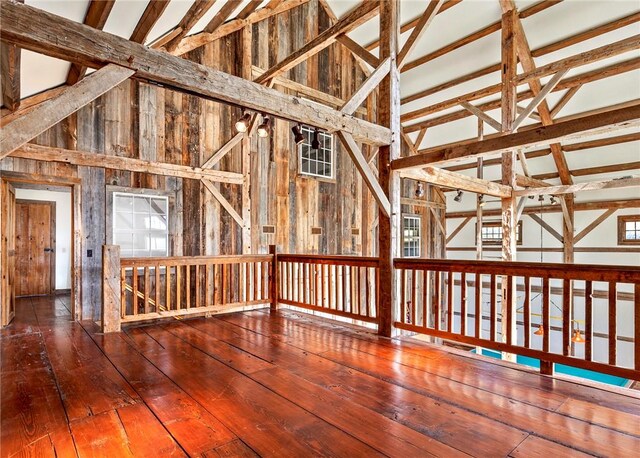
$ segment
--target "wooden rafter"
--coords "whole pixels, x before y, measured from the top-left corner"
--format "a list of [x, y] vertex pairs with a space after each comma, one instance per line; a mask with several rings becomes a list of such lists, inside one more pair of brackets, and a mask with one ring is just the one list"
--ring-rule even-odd
[[137, 43], [145, 43], [149, 33], [162, 15], [169, 4], [169, 0], [155, 0], [149, 2], [131, 35], [130, 40]]
[[134, 172], [149, 173], [164, 176], [185, 178], [198, 180], [203, 179], [232, 184], [242, 184], [242, 175], [237, 173], [214, 170], [209, 170], [181, 165], [155, 162], [126, 157], [108, 155], [82, 151], [50, 147], [32, 144], [25, 144], [11, 153], [10, 157], [64, 163], [79, 166], [86, 166], [117, 170], [126, 170]]
[[196, 24], [209, 10], [217, 0], [196, 0], [175, 28], [176, 33], [174, 33], [170, 41], [165, 44], [164, 46], [168, 52], [174, 51], [178, 46], [182, 40]]
[[363, 24], [378, 14], [379, 2], [373, 2], [365, 1], [330, 27], [311, 40], [299, 49], [288, 56], [269, 69], [254, 81], [258, 83], [263, 83], [294, 67], [334, 43], [337, 36], [348, 32]]
[[229, 17], [242, 2], [242, 0], [227, 0], [225, 4], [222, 7], [215, 15], [207, 25], [204, 30], [205, 33], [214, 33]]
[[498, 197], [510, 197], [512, 194], [512, 188], [491, 181], [465, 175], [433, 167], [426, 167], [419, 169], [412, 169], [401, 172], [402, 178], [408, 178], [429, 183], [435, 185], [482, 194]]
[[517, 130], [524, 120], [528, 118], [538, 106], [543, 102], [546, 97], [557, 85], [562, 77], [566, 74], [567, 70], [562, 70], [555, 74], [552, 78], [539, 92], [523, 110], [518, 116], [514, 123], [513, 129]]
[[458, 145], [434, 148], [427, 152], [414, 156], [396, 159], [391, 165], [395, 169], [414, 168], [440, 162], [456, 162], [474, 160], [481, 156], [485, 157], [503, 152], [513, 148], [535, 147], [544, 146], [567, 139], [577, 138], [606, 132], [610, 133], [640, 125], [640, 103], [635, 103], [631, 106], [580, 117], [566, 121], [558, 122], [551, 125], [490, 138]]
[[377, 178], [373, 173], [360, 149], [351, 135], [341, 131], [337, 131], [338, 137], [348, 153], [370, 191], [371, 191], [381, 210], [388, 216], [390, 216], [390, 204], [388, 199], [380, 185]]
[[551, 195], [569, 194], [584, 191], [627, 188], [636, 187], [640, 187], [640, 177], [628, 178], [592, 182], [557, 186], [549, 186], [537, 188], [529, 188], [515, 191], [515, 195], [522, 196]]
[[0, 45], [0, 78], [2, 85], [2, 101], [3, 107], [10, 111], [15, 112], [20, 107], [21, 101], [20, 69], [21, 61], [21, 50], [15, 45], [2, 42]]
[[[181, 92], [185, 91], [205, 98], [245, 107], [252, 110], [330, 130], [337, 126], [353, 135], [357, 140], [370, 144], [388, 144], [392, 135], [389, 129], [342, 113], [331, 108], [296, 97], [284, 95], [277, 91], [187, 60], [176, 57], [85, 26], [47, 12], [31, 7], [10, 2], [0, 2], [0, 11], [6, 21], [1, 32], [2, 39], [41, 53], [60, 58], [71, 56], [83, 65], [100, 67], [106, 63], [116, 63], [134, 70], [137, 78], [159, 83]], [[65, 33], [53, 34], [50, 30], [59, 30]]]
[[490, 116], [483, 111], [474, 106], [466, 101], [462, 101], [460, 105], [471, 113], [477, 116], [482, 122], [486, 123], [499, 132], [501, 132], [502, 128], [501, 123]]
[[575, 235], [574, 239], [574, 243], [577, 243], [581, 240], [603, 222], [615, 213], [616, 213], [617, 209], [607, 209], [586, 227], [582, 231]]
[[438, 13], [444, 2], [444, 0], [430, 0], [425, 11], [416, 24], [407, 40], [398, 54], [397, 61], [398, 68], [401, 70], [406, 59], [413, 50], [422, 36]]
[[343, 45], [353, 53], [357, 58], [374, 68], [378, 67], [380, 62], [379, 59], [370, 52], [365, 49], [347, 35], [341, 34], [336, 37], [336, 41]]
[[[576, 75], [563, 80], [556, 86], [552, 92], [558, 91], [600, 80], [640, 68], [640, 58], [633, 58], [603, 68]], [[480, 90], [471, 92], [439, 103], [403, 114], [401, 121], [405, 122], [423, 117], [459, 105], [462, 100], [471, 101], [500, 93], [501, 85], [497, 84]], [[425, 127], [431, 127], [458, 120], [471, 115], [467, 110], [462, 110], [409, 125], [404, 127], [410, 132], [417, 131]], [[476, 106], [480, 110], [487, 111], [500, 108], [500, 100], [496, 99]], [[518, 101], [526, 100], [535, 96], [532, 90], [518, 92]]]
[[[84, 24], [99, 30], [103, 28], [106, 23], [112, 9], [115, 3], [115, 0], [91, 0], [88, 7], [84, 20]], [[67, 75], [66, 83], [69, 85], [73, 85], [83, 78], [88, 68], [74, 63], [72, 63]]]
[[583, 85], [578, 85], [568, 89], [562, 97], [551, 110], [550, 114], [552, 118], [555, 118], [559, 113], [566, 105], [576, 94]]
[[279, 14], [306, 3], [310, 0], [286, 0], [277, 4], [271, 2], [265, 7], [253, 12], [246, 19], [236, 18], [222, 25], [213, 33], [200, 32], [184, 38], [172, 53], [175, 55], [181, 55], [185, 53], [214, 41], [232, 33], [240, 30], [246, 26], [251, 25]]
[[389, 73], [392, 59], [388, 58], [381, 63], [361, 85], [344, 105], [340, 109], [343, 113], [352, 115], [357, 109], [366, 99], [369, 95], [378, 85], [383, 78]]
[[527, 215], [537, 223], [550, 234], [560, 242], [563, 243], [564, 240], [562, 235], [552, 227], [544, 220], [534, 213], [531, 213]]
[[246, 5], [236, 16], [239, 19], [245, 20], [246, 19], [259, 7], [262, 2], [262, 0], [250, 0]]
[[[583, 168], [579, 169], [571, 169], [570, 172], [573, 177], [596, 175], [608, 173], [613, 173], [627, 171], [635, 171], [640, 170], [640, 161], [635, 161], [633, 162], [628, 162]], [[539, 174], [534, 177], [541, 180], [547, 180], [557, 178], [559, 177], [557, 173], [552, 172], [550, 173]]]
[[472, 216], [468, 216], [458, 225], [446, 239], [446, 245], [474, 218]]
[[133, 70], [115, 65], [108, 65], [73, 86], [69, 87], [56, 97], [42, 104], [21, 118], [17, 119], [0, 130], [0, 160], [38, 135], [67, 117], [130, 77], [135, 73]]

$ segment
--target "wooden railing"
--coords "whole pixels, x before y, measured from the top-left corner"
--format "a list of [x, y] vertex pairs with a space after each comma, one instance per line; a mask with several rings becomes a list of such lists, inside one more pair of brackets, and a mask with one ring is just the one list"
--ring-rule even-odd
[[554, 362], [636, 380], [640, 379], [640, 267], [575, 265], [513, 262], [463, 261], [415, 259], [396, 259], [394, 265], [399, 271], [401, 286], [401, 314], [395, 326], [401, 329], [486, 348], [540, 359], [542, 372], [551, 373]]
[[378, 259], [361, 257], [314, 255], [279, 255], [277, 256], [278, 274], [278, 303], [326, 313], [370, 323], [378, 323]]
[[242, 310], [271, 303], [270, 283], [273, 255], [240, 255], [236, 256], [137, 258], [124, 258], [120, 260], [120, 300], [121, 322], [125, 323], [172, 316], [181, 316], [200, 313]]

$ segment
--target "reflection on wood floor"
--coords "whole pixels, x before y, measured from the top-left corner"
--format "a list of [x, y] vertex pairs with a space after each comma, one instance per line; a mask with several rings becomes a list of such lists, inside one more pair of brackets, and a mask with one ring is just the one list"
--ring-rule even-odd
[[267, 310], [130, 327], [120, 334], [101, 335], [93, 322], [73, 323], [70, 316], [67, 297], [19, 299], [15, 322], [1, 331], [2, 365], [1, 456], [139, 456], [401, 456], [573, 456], [582, 455], [635, 456], [640, 448], [640, 398], [547, 378], [527, 371], [506, 367], [410, 340], [388, 340], [357, 328], [286, 310], [271, 315]]

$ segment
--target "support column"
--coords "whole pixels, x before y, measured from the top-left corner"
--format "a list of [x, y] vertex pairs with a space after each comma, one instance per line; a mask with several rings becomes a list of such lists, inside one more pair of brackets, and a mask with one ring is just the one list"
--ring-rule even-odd
[[[517, 98], [515, 80], [517, 69], [516, 46], [514, 32], [517, 17], [515, 9], [511, 9], [502, 15], [502, 111], [502, 131], [506, 133], [512, 132], [515, 120]], [[501, 284], [502, 294], [502, 315], [501, 328], [502, 342], [515, 344], [517, 336], [516, 318], [516, 295], [515, 278], [503, 275]], [[512, 195], [502, 199], [502, 261], [514, 261], [516, 257], [516, 239], [517, 221], [516, 200], [512, 190]], [[502, 184], [509, 186], [513, 189], [515, 185], [515, 175], [516, 151], [510, 151], [502, 154]], [[512, 361], [516, 360], [515, 354], [503, 352], [502, 359]]]
[[398, 172], [392, 171], [390, 165], [392, 160], [399, 158], [401, 149], [400, 126], [400, 97], [399, 74], [396, 58], [398, 49], [400, 6], [400, 0], [381, 0], [380, 5], [380, 60], [391, 57], [391, 70], [379, 85], [377, 124], [390, 127], [392, 134], [391, 145], [380, 146], [378, 155], [379, 181], [390, 202], [390, 216], [388, 217], [383, 211], [379, 210], [379, 260], [380, 264], [379, 287], [379, 335], [389, 336], [393, 334], [393, 323], [398, 320], [399, 312], [400, 285], [392, 261], [399, 255], [400, 205], [400, 178]]
[[101, 321], [103, 333], [118, 332], [121, 330], [121, 310], [122, 306], [121, 281], [120, 252], [120, 246], [116, 245], [103, 245], [102, 256], [102, 268], [103, 272], [102, 291], [102, 312]]
[[[251, 141], [249, 133], [245, 133], [241, 141], [243, 182], [242, 187], [242, 218], [243, 222], [242, 229], [242, 254], [248, 254], [252, 253], [251, 225], [251, 191], [250, 187], [251, 183]], [[241, 40], [242, 46], [241, 57], [242, 77], [247, 80], [252, 81], [252, 25], [244, 27], [241, 31]]]

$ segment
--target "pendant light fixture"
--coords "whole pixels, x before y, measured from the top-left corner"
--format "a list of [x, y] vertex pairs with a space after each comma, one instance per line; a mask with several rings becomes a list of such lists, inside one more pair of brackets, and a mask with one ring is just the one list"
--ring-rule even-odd
[[484, 196], [483, 194], [479, 194], [478, 197], [478, 202], [477, 202], [479, 207], [484, 207], [486, 203], [484, 200]]
[[319, 137], [319, 128], [316, 127], [314, 131], [313, 137], [311, 145], [311, 148], [315, 150], [318, 150], [320, 146]]
[[257, 133], [258, 131], [258, 136], [262, 138], [265, 138], [269, 136], [270, 126], [270, 120], [268, 116], [263, 114], [262, 117], [262, 123], [258, 126]]
[[425, 190], [423, 185], [422, 182], [418, 182], [417, 185], [415, 192], [415, 196], [418, 198], [420, 198], [424, 197], [425, 193]]
[[534, 335], [541, 336], [543, 336], [545, 333], [544, 329], [542, 324], [540, 324], [538, 328], [534, 333]]
[[462, 197], [463, 193], [463, 191], [461, 190], [457, 190], [457, 193], [455, 197], [454, 196], [454, 201], [457, 202], [461, 202]]
[[241, 117], [235, 124], [236, 131], [242, 133], [246, 132], [248, 130], [251, 118], [251, 115], [243, 110], [243, 113]]
[[299, 124], [295, 124], [291, 129], [294, 136], [294, 140], [297, 145], [301, 144], [304, 140], [304, 136], [301, 131], [301, 127], [303, 127]]

